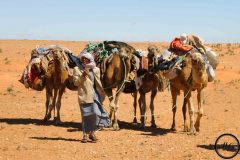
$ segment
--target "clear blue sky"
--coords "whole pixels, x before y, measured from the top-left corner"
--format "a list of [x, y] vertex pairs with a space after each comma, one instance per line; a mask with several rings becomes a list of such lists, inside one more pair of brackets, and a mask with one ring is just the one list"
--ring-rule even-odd
[[202, 37], [207, 42], [240, 42], [240, 0], [202, 0], [200, 1], [194, 0], [128, 0], [40, 0], [0, 0], [0, 39], [39, 39], [62, 40], [111, 40], [134, 41], [170, 41], [176, 36], [182, 33], [193, 33]]

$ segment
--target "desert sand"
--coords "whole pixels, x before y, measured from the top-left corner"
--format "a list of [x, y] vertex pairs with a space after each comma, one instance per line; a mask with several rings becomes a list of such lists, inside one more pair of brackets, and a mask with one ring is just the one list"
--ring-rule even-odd
[[[129, 94], [122, 94], [120, 98], [120, 107], [118, 111], [121, 131], [113, 131], [111, 128], [96, 132], [99, 140], [96, 144], [90, 143], [84, 144], [80, 142], [82, 136], [80, 111], [77, 100], [77, 92], [66, 90], [62, 100], [61, 117], [63, 124], [60, 126], [55, 126], [51, 119], [47, 124], [41, 123], [45, 113], [45, 91], [40, 92], [26, 89], [18, 80], [30, 57], [30, 52], [36, 45], [51, 44], [59, 44], [68, 48], [76, 54], [78, 54], [88, 42], [68, 41], [48, 41], [26, 40], [0, 40], [0, 159], [6, 160], [7, 159], [16, 160], [20, 159], [29, 160], [36, 159], [40, 160], [73, 159], [145, 159], [210, 159], [220, 159], [214, 150], [214, 144], [217, 137], [224, 133], [231, 133], [236, 135], [240, 139], [240, 75], [240, 44], [208, 44], [212, 49], [218, 53], [221, 62], [216, 71], [217, 76], [214, 82], [209, 83], [204, 92], [204, 115], [201, 122], [200, 132], [195, 136], [190, 136], [183, 132], [183, 120], [181, 107], [183, 100], [182, 94], [178, 99], [177, 108], [177, 132], [172, 132], [169, 130], [172, 122], [171, 99], [170, 93], [167, 89], [163, 92], [158, 92], [155, 102], [155, 109], [157, 129], [150, 128], [150, 117], [147, 118], [147, 125], [146, 129], [142, 130], [137, 126], [132, 126], [133, 114], [133, 97]], [[136, 48], [145, 49], [151, 44], [157, 45], [162, 50], [167, 47], [168, 43], [134, 42], [129, 43]], [[196, 97], [196, 93], [193, 93], [193, 106], [197, 109]], [[108, 99], [104, 103], [108, 111]], [[149, 106], [146, 113], [150, 114]], [[146, 102], [149, 104], [149, 94]], [[138, 110], [138, 123], [139, 121], [139, 108]], [[239, 155], [234, 159], [240, 159]]]

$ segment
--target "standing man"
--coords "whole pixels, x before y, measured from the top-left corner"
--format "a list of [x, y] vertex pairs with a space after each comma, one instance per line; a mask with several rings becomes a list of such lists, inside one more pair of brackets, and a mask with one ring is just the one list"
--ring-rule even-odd
[[74, 85], [78, 87], [78, 100], [81, 112], [82, 118], [82, 123], [83, 137], [82, 142], [85, 143], [88, 141], [88, 137], [92, 142], [96, 142], [97, 140], [95, 133], [96, 130], [100, 127], [108, 127], [110, 124], [110, 120], [108, 114], [103, 107], [102, 103], [105, 97], [105, 93], [100, 81], [100, 70], [95, 64], [93, 56], [89, 53], [85, 52], [80, 54], [79, 58], [82, 65], [82, 68], [78, 67], [75, 67], [73, 73], [73, 81]]

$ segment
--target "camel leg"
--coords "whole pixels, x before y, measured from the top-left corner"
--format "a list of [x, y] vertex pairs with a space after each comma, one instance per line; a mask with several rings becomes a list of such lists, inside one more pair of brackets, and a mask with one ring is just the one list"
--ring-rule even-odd
[[151, 127], [156, 128], [155, 120], [154, 113], [154, 100], [157, 94], [157, 88], [155, 89], [153, 89], [151, 93], [151, 95], [150, 107], [152, 118], [151, 123]]
[[140, 96], [138, 100], [138, 102], [140, 113], [140, 120], [142, 120], [143, 113], [142, 109], [141, 105], [142, 107], [141, 93]]
[[[186, 117], [187, 107], [187, 103], [186, 99], [184, 99], [183, 106], [182, 105], [182, 110], [184, 121], [184, 130], [182, 131], [187, 132], [188, 132], [188, 127], [186, 121]], [[184, 95], [185, 97], [185, 94]]]
[[61, 124], [60, 115], [61, 102], [62, 96], [64, 92], [64, 89], [66, 88], [63, 87], [59, 90], [58, 95], [56, 106], [57, 110], [57, 115], [55, 123], [56, 125], [60, 125]]
[[134, 115], [133, 124], [137, 124], [136, 112], [137, 106], [137, 92], [134, 92], [133, 94], [134, 100], [133, 104], [134, 108]]
[[140, 93], [139, 101], [141, 101], [140, 105], [141, 113], [141, 127], [142, 129], [145, 128], [145, 120], [146, 106], [146, 98], [145, 93]]
[[173, 116], [173, 120], [171, 128], [172, 131], [176, 131], [175, 118], [177, 108], [176, 104], [177, 98], [177, 93], [173, 87], [171, 87], [171, 92], [173, 104], [172, 107]]
[[198, 90], [197, 94], [198, 108], [198, 115], [194, 126], [195, 126], [197, 132], [201, 131], [200, 130], [200, 121], [203, 114], [202, 102], [202, 98], [203, 94], [202, 96], [202, 90], [200, 90], [202, 89]]
[[48, 112], [49, 108], [53, 107], [52, 106], [52, 98], [53, 98], [52, 94], [52, 90], [48, 88], [46, 88], [46, 100], [45, 104], [46, 108], [45, 116], [43, 120], [45, 122], [47, 122], [51, 117], [51, 112]]
[[118, 87], [117, 91], [118, 89], [118, 93], [116, 95], [114, 102], [115, 105], [113, 113], [114, 114], [113, 125], [113, 129], [115, 130], [119, 130], [120, 128], [119, 127], [117, 115], [117, 110], [119, 106], [119, 100], [120, 94], [121, 94], [124, 87], [123, 86], [121, 90], [120, 91]]
[[186, 99], [187, 99], [189, 112], [190, 120], [190, 133], [188, 134], [192, 135], [195, 135], [196, 133], [196, 131], [194, 125], [194, 109], [191, 98], [191, 93], [189, 93], [189, 94]]
[[[51, 100], [48, 108], [48, 114], [45, 116], [47, 121], [48, 120], [51, 118], [51, 113], [55, 106], [56, 100], [56, 94], [57, 90], [54, 89], [54, 95], [52, 99], [52, 91], [51, 93], [51, 97], [50, 95], [51, 99], [49, 100]], [[54, 118], [55, 120], [55, 117]]]
[[115, 107], [113, 101], [114, 100], [113, 97], [112, 89], [110, 88], [111, 89], [106, 89], [105, 92], [107, 95], [109, 99], [110, 105], [109, 103], [110, 111], [109, 117], [110, 119], [112, 124], [112, 118], [113, 108]]

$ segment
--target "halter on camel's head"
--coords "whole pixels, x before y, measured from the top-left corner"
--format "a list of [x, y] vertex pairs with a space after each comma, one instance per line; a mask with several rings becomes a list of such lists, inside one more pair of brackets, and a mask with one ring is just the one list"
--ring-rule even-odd
[[37, 49], [33, 49], [31, 52], [31, 57], [29, 63], [29, 71], [33, 70], [32, 69], [38, 72], [41, 72], [42, 68], [42, 60], [39, 55]]
[[150, 45], [148, 48], [148, 56], [147, 54], [148, 60], [148, 64], [149, 68], [154, 67], [156, 64], [157, 66], [157, 57], [160, 52], [157, 46], [153, 45]]

